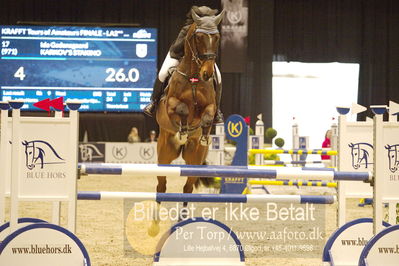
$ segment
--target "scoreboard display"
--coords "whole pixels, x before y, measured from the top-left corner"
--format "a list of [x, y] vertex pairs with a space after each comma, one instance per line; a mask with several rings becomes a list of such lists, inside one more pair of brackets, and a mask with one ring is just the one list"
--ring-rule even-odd
[[51, 26], [0, 26], [1, 49], [0, 70], [0, 99], [4, 101], [17, 99], [25, 101], [22, 110], [37, 110], [32, 104], [47, 98], [54, 99], [62, 96], [66, 99], [77, 100], [83, 102], [80, 111], [112, 111], [140, 112], [150, 100], [152, 89], [157, 73], [157, 32], [155, 28], [135, 28]]

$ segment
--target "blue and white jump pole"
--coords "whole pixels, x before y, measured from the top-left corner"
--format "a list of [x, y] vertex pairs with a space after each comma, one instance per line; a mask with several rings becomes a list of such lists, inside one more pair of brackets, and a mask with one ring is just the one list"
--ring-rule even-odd
[[318, 170], [318, 168], [280, 168], [270, 169], [260, 166], [209, 166], [187, 165], [167, 165], [145, 164], [80, 164], [80, 170], [82, 174], [124, 175], [135, 176], [157, 176], [180, 177], [194, 176], [199, 177], [220, 177], [224, 178], [233, 177], [259, 178], [272, 179], [292, 179], [315, 180], [335, 180], [370, 181], [372, 178], [372, 174], [368, 172], [341, 172], [330, 169], [326, 169]]
[[180, 193], [132, 192], [121, 192], [89, 191], [78, 192], [77, 200], [115, 200], [128, 199], [138, 201], [143, 201], [150, 200], [160, 202], [192, 202], [235, 203], [292, 203], [304, 204], [308, 203], [319, 204], [333, 204], [335, 201], [335, 197], [330, 195], [329, 196], [307, 195], [281, 195], [253, 194], [249, 195], [235, 194], [196, 194]]

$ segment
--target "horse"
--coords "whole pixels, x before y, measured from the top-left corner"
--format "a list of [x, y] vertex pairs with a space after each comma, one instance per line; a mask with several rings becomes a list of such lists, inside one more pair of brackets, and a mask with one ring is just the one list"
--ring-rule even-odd
[[[214, 70], [217, 50], [219, 45], [220, 35], [217, 27], [224, 15], [224, 11], [216, 16], [199, 17], [192, 9], [191, 13], [194, 23], [189, 27], [184, 44], [184, 55], [170, 79], [166, 91], [165, 96], [161, 99], [156, 112], [156, 119], [160, 129], [157, 145], [158, 164], [169, 164], [181, 155], [187, 165], [202, 165], [205, 160], [210, 142], [210, 133], [216, 111], [216, 103], [214, 85]], [[194, 186], [198, 186], [200, 181], [206, 185], [209, 178], [201, 178], [189, 176], [183, 188], [183, 193], [192, 193]], [[166, 176], [158, 176], [157, 193], [166, 193]], [[148, 231], [151, 236], [157, 234], [155, 227], [159, 220], [153, 220], [152, 228]], [[187, 202], [183, 202], [183, 207], [187, 207]]]
[[365, 165], [365, 168], [368, 168], [368, 164], [372, 164], [372, 158], [369, 157], [373, 154], [373, 147], [371, 144], [367, 143], [351, 143], [347, 145], [351, 148], [352, 163], [352, 167], [355, 169], [359, 169], [361, 165]]

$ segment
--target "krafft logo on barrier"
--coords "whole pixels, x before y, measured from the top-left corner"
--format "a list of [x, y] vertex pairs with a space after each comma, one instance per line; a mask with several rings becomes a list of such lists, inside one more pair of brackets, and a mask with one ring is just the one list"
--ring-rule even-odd
[[149, 160], [153, 158], [155, 153], [155, 151], [154, 147], [146, 147], [142, 146], [141, 148], [140, 146], [140, 151], [139, 153], [141, 158], [145, 160]]
[[395, 173], [399, 168], [399, 144], [391, 145], [388, 144], [384, 147], [386, 148], [388, 152], [389, 164], [389, 170], [393, 173]]
[[93, 143], [86, 143], [84, 144], [80, 144], [79, 147], [79, 162], [105, 162], [105, 144]]
[[53, 146], [49, 143], [41, 140], [27, 141], [26, 140], [22, 143], [25, 148], [25, 157], [26, 167], [30, 170], [34, 169], [38, 164], [40, 167], [42, 170], [46, 164], [64, 164], [65, 160], [59, 155]]
[[355, 169], [359, 169], [362, 165], [366, 168], [368, 168], [368, 166], [373, 164], [373, 160], [371, 156], [373, 155], [373, 146], [368, 143], [363, 142], [359, 143], [351, 143], [347, 145], [351, 148], [352, 163], [352, 167]]

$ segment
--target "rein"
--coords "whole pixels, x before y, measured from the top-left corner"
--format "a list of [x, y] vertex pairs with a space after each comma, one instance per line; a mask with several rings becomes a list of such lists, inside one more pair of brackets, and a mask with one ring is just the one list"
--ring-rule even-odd
[[196, 97], [196, 88], [199, 81], [199, 79], [195, 77], [191, 77], [191, 78], [186, 74], [177, 69], [176, 71], [187, 79], [191, 84], [193, 98], [194, 104], [195, 109], [197, 110], [198, 106], [198, 103]]

